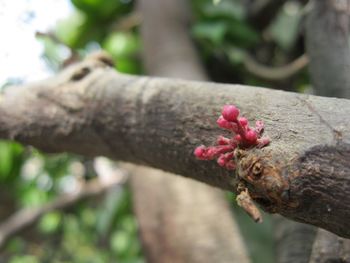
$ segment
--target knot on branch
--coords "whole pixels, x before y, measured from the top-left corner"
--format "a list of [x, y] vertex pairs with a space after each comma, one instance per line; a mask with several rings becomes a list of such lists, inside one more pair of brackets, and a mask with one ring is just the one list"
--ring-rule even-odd
[[245, 150], [238, 149], [235, 156], [236, 158], [237, 168], [236, 172], [241, 184], [238, 188], [242, 188], [242, 185], [249, 189], [249, 192], [252, 199], [261, 205], [263, 209], [271, 213], [276, 213], [283, 204], [290, 203], [289, 192], [289, 182], [283, 175], [284, 166], [281, 163], [273, 159], [269, 154], [264, 153], [257, 149]]
[[81, 80], [87, 76], [89, 74], [96, 68], [107, 67], [112, 67], [114, 66], [114, 62], [112, 57], [107, 53], [103, 51], [98, 51], [90, 54], [85, 58], [83, 62], [73, 66], [71, 75], [70, 80], [73, 81], [77, 81]]

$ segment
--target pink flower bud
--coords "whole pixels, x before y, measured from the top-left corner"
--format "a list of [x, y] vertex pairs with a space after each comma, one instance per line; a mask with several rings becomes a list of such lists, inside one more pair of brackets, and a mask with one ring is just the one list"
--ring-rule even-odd
[[243, 126], [247, 126], [248, 125], [248, 121], [247, 118], [243, 117], [241, 117], [238, 119], [240, 124]]
[[227, 120], [228, 121], [232, 121], [230, 122], [236, 121], [239, 114], [239, 109], [237, 108], [233, 105], [226, 105], [223, 107], [222, 114], [223, 118]]
[[218, 165], [222, 167], [224, 167], [225, 166], [227, 161], [226, 160], [224, 156], [225, 155], [221, 155], [217, 160]]
[[207, 148], [203, 145], [196, 147], [195, 151], [194, 149], [194, 154], [198, 159], [202, 159], [205, 153], [206, 149]]
[[245, 138], [249, 143], [253, 143], [256, 142], [257, 139], [257, 135], [255, 131], [251, 130], [247, 131], [245, 134]]
[[218, 126], [225, 129], [230, 129], [232, 128], [232, 124], [226, 120], [223, 116], [220, 116], [217, 121]]
[[240, 134], [236, 134], [234, 137], [234, 140], [238, 143], [242, 141], [242, 138]]
[[210, 146], [212, 147], [208, 147], [206, 152], [205, 154], [208, 160], [210, 160], [214, 159], [217, 154], [219, 154], [217, 150], [216, 146]]
[[217, 140], [217, 144], [220, 145], [226, 145], [230, 144], [230, 139], [227, 138], [223, 136], [219, 136]]

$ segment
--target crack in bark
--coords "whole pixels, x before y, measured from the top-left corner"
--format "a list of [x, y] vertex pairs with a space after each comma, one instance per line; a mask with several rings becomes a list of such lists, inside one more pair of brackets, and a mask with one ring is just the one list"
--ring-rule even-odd
[[309, 110], [319, 118], [320, 122], [321, 123], [325, 125], [331, 131], [333, 135], [333, 139], [338, 143], [341, 141], [343, 136], [341, 131], [338, 130], [332, 127], [322, 116], [313, 106], [308, 100], [300, 97], [298, 97], [299, 100], [306, 105]]

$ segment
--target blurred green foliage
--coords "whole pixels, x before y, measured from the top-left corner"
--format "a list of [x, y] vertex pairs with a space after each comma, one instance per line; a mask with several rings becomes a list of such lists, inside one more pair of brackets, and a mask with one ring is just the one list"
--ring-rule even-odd
[[23, 153], [24, 151], [22, 146], [16, 143], [12, 143], [4, 142], [0, 141], [0, 181], [3, 183], [9, 183], [15, 180], [16, 180], [16, 175], [18, 174], [24, 159], [24, 155]]
[[[265, 64], [271, 67], [278, 67], [291, 61], [301, 55], [303, 51], [302, 47], [298, 46], [301, 38], [300, 29], [300, 25], [302, 17], [302, 7], [299, 1], [286, 1], [272, 19], [270, 24], [261, 31], [256, 28], [250, 22], [248, 1], [238, 0], [223, 0], [219, 1], [205, 0], [192, 0], [192, 4], [195, 22], [192, 28], [193, 36], [198, 45], [203, 61], [207, 67], [208, 73], [214, 81], [238, 83], [290, 90], [300, 91], [302, 86], [308, 85], [309, 81], [306, 73], [298, 74], [293, 78], [288, 79], [288, 83], [282, 81], [278, 82], [258, 77], [253, 73], [247, 70], [245, 66], [245, 60], [248, 53], [255, 58], [257, 64]], [[250, 6], [255, 2], [259, 1], [251, 1]]]
[[[91, 263], [106, 262], [144, 262], [137, 232], [137, 222], [132, 212], [131, 195], [127, 185], [108, 192], [105, 196], [98, 199], [79, 203], [73, 208], [65, 212], [57, 211], [46, 214], [31, 232], [11, 239], [0, 259], [12, 263], [63, 262]], [[302, 6], [296, 1], [286, 1], [268, 27], [262, 32], [256, 29], [249, 21], [247, 7], [242, 0], [191, 0], [194, 17], [191, 33], [199, 48], [202, 59], [214, 80], [225, 82], [230, 81], [290, 89], [301, 90], [309, 83], [305, 71], [297, 75], [287, 85], [283, 82], [275, 83], [260, 79], [245, 69], [244, 62], [247, 53], [253, 54], [259, 62], [275, 66], [285, 63], [302, 54], [303, 50], [298, 44], [300, 40], [299, 27]], [[70, 0], [76, 9], [66, 19], [59, 21], [50, 34], [38, 36], [45, 49], [43, 56], [48, 65], [53, 71], [57, 71], [66, 63], [84, 55], [93, 50], [102, 48], [112, 55], [118, 71], [133, 74], [139, 74], [143, 72], [140, 56], [142, 45], [137, 25], [129, 28], [118, 28], [119, 23], [133, 12], [134, 0]], [[2, 201], [10, 200], [7, 205], [7, 213], [1, 217], [8, 216], [19, 208], [39, 206], [46, 203], [69, 190], [73, 186], [77, 176], [84, 181], [96, 176], [87, 164], [92, 161], [82, 157], [65, 154], [52, 156], [43, 154], [31, 148], [8, 142], [0, 142], [0, 174]], [[239, 209], [234, 208], [235, 212], [254, 262], [273, 263], [273, 242], [271, 232], [272, 227], [268, 215], [264, 226], [256, 225]]]

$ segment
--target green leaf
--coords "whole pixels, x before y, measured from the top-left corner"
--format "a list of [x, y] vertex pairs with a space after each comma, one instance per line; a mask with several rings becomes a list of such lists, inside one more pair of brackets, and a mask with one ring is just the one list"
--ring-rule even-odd
[[41, 218], [41, 219], [39, 223], [39, 228], [43, 233], [47, 233], [47, 234], [56, 232], [60, 224], [62, 218], [62, 214], [58, 212], [51, 212], [46, 214]]
[[14, 177], [19, 174], [19, 172], [21, 165], [23, 161], [23, 147], [20, 145], [15, 143], [9, 142], [0, 141], [0, 180], [5, 181], [3, 180], [14, 179], [16, 178], [11, 178], [9, 177]]
[[116, 69], [120, 72], [132, 74], [140, 74], [142, 70], [141, 69], [139, 61], [136, 55], [141, 51], [141, 46], [139, 38], [135, 33], [129, 32], [116, 32], [109, 35], [103, 43], [103, 47], [108, 53], [112, 55], [116, 63]]
[[110, 230], [113, 222], [115, 220], [116, 214], [120, 205], [125, 197], [125, 194], [123, 194], [124, 190], [118, 188], [117, 190], [109, 191], [106, 196], [104, 200], [104, 202], [100, 210], [97, 215], [97, 219], [96, 226], [98, 233], [102, 236], [106, 236], [108, 231]]
[[48, 195], [46, 192], [39, 189], [35, 187], [30, 187], [24, 191], [21, 195], [21, 202], [23, 206], [28, 207], [35, 207], [40, 206], [46, 202], [48, 201]]
[[228, 42], [233, 44], [236, 46], [238, 46], [246, 48], [250, 47], [258, 43], [259, 39], [259, 34], [248, 25], [237, 20], [232, 20], [229, 25], [228, 36]]
[[72, 4], [80, 10], [85, 13], [89, 16], [96, 20], [105, 21], [116, 18], [119, 15], [124, 14], [130, 11], [132, 6], [132, 1], [110, 0], [72, 0]]
[[71, 14], [65, 19], [58, 21], [55, 28], [55, 34], [62, 42], [71, 47], [75, 47], [77, 42], [86, 21], [86, 17], [85, 16], [82, 12], [76, 11]]
[[276, 41], [279, 46], [286, 51], [290, 50], [293, 47], [299, 32], [299, 26], [302, 15], [301, 8], [303, 7], [295, 1], [291, 1], [286, 3], [279, 13], [275, 20], [268, 29], [271, 35], [273, 40]]
[[139, 51], [141, 47], [139, 39], [136, 35], [130, 32], [117, 32], [109, 35], [103, 43], [103, 48], [107, 51], [114, 57], [117, 59], [121, 57], [127, 57], [134, 54]]
[[216, 45], [218, 45], [222, 43], [226, 33], [228, 32], [228, 25], [226, 22], [222, 21], [217, 21], [219, 22], [200, 22], [195, 24], [192, 30], [192, 31], [194, 35], [197, 39], [207, 40]]
[[230, 46], [225, 48], [225, 51], [229, 58], [231, 62], [231, 63], [235, 64], [239, 64], [243, 63], [244, 59], [246, 55], [244, 49], [238, 48], [234, 46]]
[[117, 231], [112, 235], [111, 239], [110, 244], [113, 251], [118, 255], [124, 255], [127, 251], [129, 246], [130, 240], [130, 235], [125, 231]]
[[34, 256], [28, 255], [25, 255], [21, 256], [16, 256], [12, 257], [10, 261], [8, 262], [11, 263], [39, 263], [39, 260]]
[[245, 15], [245, 11], [241, 1], [229, 0], [222, 0], [218, 3], [216, 3], [210, 2], [212, 3], [201, 4], [202, 11], [204, 16], [210, 18], [216, 18], [237, 19], [241, 20], [243, 19]]

